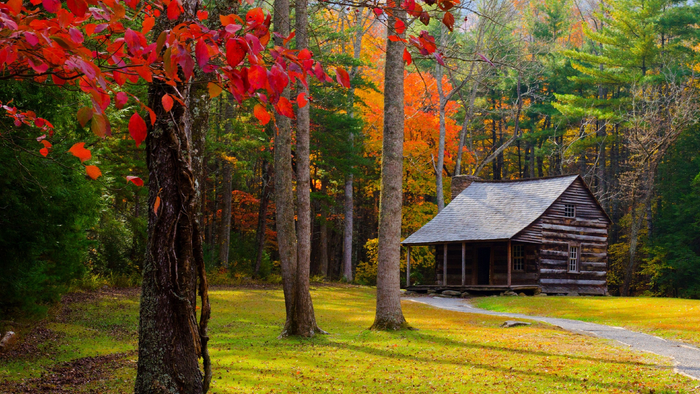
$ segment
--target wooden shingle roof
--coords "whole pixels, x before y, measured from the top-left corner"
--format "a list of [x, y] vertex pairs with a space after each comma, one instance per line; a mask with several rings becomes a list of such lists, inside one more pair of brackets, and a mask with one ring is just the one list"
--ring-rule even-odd
[[437, 215], [429, 222], [403, 241], [402, 245], [423, 245], [450, 242], [497, 240], [508, 240], [538, 219], [578, 177], [578, 174], [559, 177], [510, 181], [474, 181]]

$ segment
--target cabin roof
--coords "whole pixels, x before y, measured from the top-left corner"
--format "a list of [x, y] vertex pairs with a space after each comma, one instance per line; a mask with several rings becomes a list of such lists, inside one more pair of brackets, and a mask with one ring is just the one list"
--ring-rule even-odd
[[572, 184], [580, 176], [576, 175], [568, 175], [558, 177], [504, 181], [487, 181], [475, 180], [455, 198], [437, 215], [429, 222], [403, 241], [402, 245], [421, 245], [450, 242], [498, 240], [509, 240], [540, 217]]

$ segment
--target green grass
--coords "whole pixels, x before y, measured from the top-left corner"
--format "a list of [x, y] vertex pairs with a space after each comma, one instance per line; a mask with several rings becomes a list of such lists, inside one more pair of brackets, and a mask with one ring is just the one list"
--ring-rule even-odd
[[[212, 311], [210, 348], [214, 374], [211, 393], [421, 393], [445, 392], [458, 393], [583, 393], [633, 392], [638, 393], [691, 392], [698, 383], [673, 372], [669, 360], [648, 354], [634, 353], [604, 340], [572, 334], [543, 324], [505, 329], [500, 327], [502, 318], [445, 311], [407, 301], [403, 303], [404, 313], [410, 324], [420, 331], [382, 332], [367, 331], [374, 317], [374, 290], [369, 288], [321, 287], [312, 292], [318, 323], [332, 334], [308, 340], [294, 339], [276, 339], [284, 321], [284, 302], [281, 290], [215, 289], [211, 291]], [[73, 358], [135, 349], [138, 304], [135, 295], [109, 296], [100, 300], [71, 305], [68, 321], [48, 324], [52, 329], [65, 334], [56, 340], [59, 351], [51, 356], [0, 364], [0, 379], [20, 380], [35, 376], [53, 363], [50, 358], [64, 361]], [[107, 393], [130, 392], [134, 380], [136, 355], [131, 352], [127, 361], [110, 370], [110, 377], [73, 389], [75, 393], [91, 389]]]
[[473, 301], [473, 305], [486, 309], [497, 311], [566, 318], [624, 327], [633, 330], [648, 333], [669, 339], [678, 340], [700, 346], [700, 300], [677, 299], [673, 298], [629, 297], [563, 297], [494, 297], [480, 298]]

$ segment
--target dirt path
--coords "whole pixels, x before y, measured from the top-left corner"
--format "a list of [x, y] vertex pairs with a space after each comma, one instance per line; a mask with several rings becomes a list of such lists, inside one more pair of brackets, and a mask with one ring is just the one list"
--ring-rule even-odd
[[567, 319], [535, 316], [513, 313], [495, 312], [474, 307], [466, 300], [454, 298], [428, 297], [405, 297], [406, 300], [429, 305], [443, 309], [468, 313], [474, 313], [520, 319], [525, 319], [548, 323], [569, 331], [585, 334], [617, 341], [633, 349], [673, 358], [676, 364], [675, 371], [697, 380], [700, 380], [700, 349], [683, 343], [666, 340], [655, 336], [631, 331], [623, 328]]

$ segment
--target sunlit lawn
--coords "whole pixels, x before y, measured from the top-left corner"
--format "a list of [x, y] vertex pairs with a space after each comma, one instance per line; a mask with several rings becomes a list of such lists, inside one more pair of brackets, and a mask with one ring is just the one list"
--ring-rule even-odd
[[559, 297], [493, 297], [481, 298], [471, 301], [475, 306], [496, 311], [512, 312], [543, 316], [553, 316], [619, 326], [693, 344], [700, 345], [700, 300], [641, 297], [637, 298], [623, 297]]
[[[405, 317], [419, 330], [387, 333], [368, 331], [374, 315], [374, 290], [369, 288], [320, 287], [312, 292], [318, 323], [331, 334], [310, 340], [276, 339], [284, 321], [284, 302], [281, 290], [216, 289], [212, 291], [211, 351], [214, 373], [211, 393], [434, 393], [482, 393], [505, 392], [517, 393], [650, 392], [691, 392], [698, 383], [673, 372], [669, 360], [647, 354], [634, 353], [604, 340], [572, 334], [546, 325], [534, 324], [528, 327], [500, 328], [501, 318], [444, 311], [407, 301], [403, 303]], [[81, 357], [136, 349], [137, 296], [113, 295], [85, 304], [75, 304], [67, 322], [49, 324], [50, 329], [66, 333], [58, 341], [62, 351], [34, 360], [0, 364], [0, 380], [35, 377], [56, 358], [60, 361]], [[75, 392], [127, 392], [131, 390], [135, 373], [136, 353], [131, 353], [104, 378], [74, 389]]]

